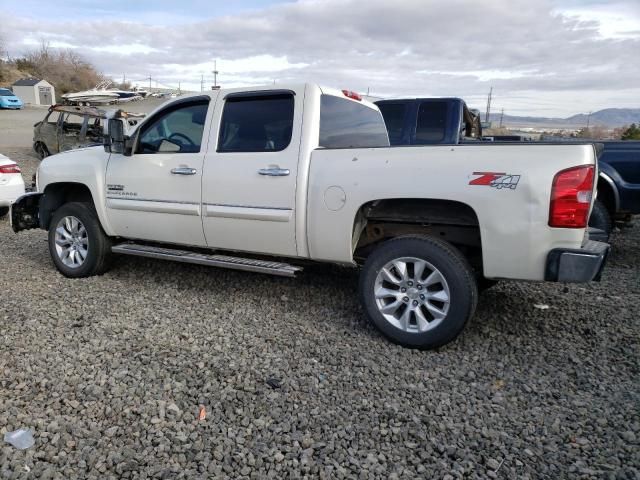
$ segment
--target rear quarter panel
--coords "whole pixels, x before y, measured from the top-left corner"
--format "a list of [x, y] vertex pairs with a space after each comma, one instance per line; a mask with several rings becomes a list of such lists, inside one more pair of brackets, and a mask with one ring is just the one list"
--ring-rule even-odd
[[[373, 200], [399, 198], [442, 199], [465, 203], [475, 211], [480, 225], [484, 273], [486, 277], [531, 280], [543, 280], [546, 256], [552, 248], [580, 248], [586, 229], [560, 229], [547, 226], [552, 181], [555, 174], [563, 169], [585, 164], [594, 164], [595, 157], [592, 145], [520, 145], [470, 144], [461, 145], [332, 150], [320, 149], [314, 151], [311, 158], [307, 221], [308, 243], [311, 259], [353, 264], [352, 239], [355, 216], [362, 205]], [[500, 189], [486, 185], [469, 185], [470, 181], [479, 177], [473, 172], [493, 172], [520, 176], [517, 187]], [[330, 210], [327, 205], [336, 206], [330, 200], [338, 189], [345, 191], [345, 202], [339, 210]]]

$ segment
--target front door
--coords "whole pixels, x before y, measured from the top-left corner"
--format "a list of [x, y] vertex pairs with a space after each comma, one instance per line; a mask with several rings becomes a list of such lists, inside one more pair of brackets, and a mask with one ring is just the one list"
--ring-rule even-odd
[[211, 247], [223, 249], [266, 253], [290, 256], [296, 256], [295, 221], [295, 199], [304, 91], [298, 92], [275, 90], [226, 95], [224, 109], [217, 109], [218, 120], [214, 123], [219, 126], [216, 147], [211, 146], [205, 160], [202, 186], [203, 222], [207, 243]]
[[201, 183], [204, 154], [210, 121], [208, 113], [211, 98], [207, 95], [172, 103], [142, 124], [136, 137], [132, 156], [112, 154], [109, 159], [106, 182], [106, 201], [109, 220], [117, 235], [129, 238], [196, 246], [205, 246], [201, 217]]

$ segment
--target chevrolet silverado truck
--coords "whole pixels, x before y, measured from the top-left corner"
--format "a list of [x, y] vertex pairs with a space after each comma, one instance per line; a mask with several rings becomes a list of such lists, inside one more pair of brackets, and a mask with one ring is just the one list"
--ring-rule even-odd
[[307, 262], [324, 262], [360, 268], [359, 296], [367, 317], [391, 340], [408, 347], [433, 348], [453, 340], [472, 316], [478, 300], [477, 278], [541, 281], [584, 282], [599, 279], [609, 245], [588, 239], [585, 228], [593, 199], [596, 170], [594, 145], [528, 145], [496, 146], [479, 142], [456, 145], [390, 147], [380, 109], [352, 92], [305, 84], [301, 85], [212, 91], [168, 101], [144, 119], [130, 135], [125, 135], [125, 125], [117, 116], [108, 120], [104, 146], [75, 150], [45, 158], [37, 171], [37, 191], [19, 198], [11, 207], [11, 225], [16, 232], [37, 227], [48, 230], [48, 248], [55, 267], [66, 277], [84, 277], [105, 273], [114, 254], [148, 257], [294, 277]]

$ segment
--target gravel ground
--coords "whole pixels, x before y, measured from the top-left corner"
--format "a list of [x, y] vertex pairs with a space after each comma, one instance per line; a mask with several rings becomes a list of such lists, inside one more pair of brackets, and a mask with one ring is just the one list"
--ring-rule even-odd
[[[602, 282], [586, 285], [501, 283], [481, 296], [477, 314], [457, 341], [435, 352], [410, 351], [391, 344], [365, 323], [356, 299], [356, 274], [338, 269], [318, 267], [294, 280], [122, 256], [105, 276], [70, 281], [57, 273], [48, 257], [45, 231], [12, 233], [6, 220], [0, 220], [0, 342], [0, 435], [21, 427], [33, 428], [36, 445], [22, 452], [0, 442], [0, 478], [82, 479], [211, 478], [477, 478], [530, 479], [547, 478], [640, 479], [640, 398], [639, 385], [640, 227], [619, 232]], [[6, 143], [0, 150], [18, 161], [29, 179], [37, 163], [27, 147]], [[199, 407], [203, 405], [207, 417], [198, 421]]]

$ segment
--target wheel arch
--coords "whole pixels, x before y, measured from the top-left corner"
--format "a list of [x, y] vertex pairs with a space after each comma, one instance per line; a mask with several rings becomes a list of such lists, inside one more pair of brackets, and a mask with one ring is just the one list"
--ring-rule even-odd
[[51, 218], [56, 210], [66, 203], [73, 202], [81, 202], [90, 203], [95, 207], [95, 203], [92, 192], [88, 186], [84, 184], [75, 182], [59, 182], [48, 184], [43, 191], [43, 196], [39, 208], [40, 227], [48, 231]]
[[352, 239], [352, 251], [355, 259], [364, 259], [376, 244], [392, 238], [408, 235], [429, 235], [452, 244], [459, 249], [477, 271], [482, 273], [482, 250], [481, 231], [477, 213], [470, 205], [459, 201], [436, 199], [408, 198], [386, 198], [366, 202], [358, 208], [353, 222]]
[[600, 172], [598, 177], [597, 186], [597, 199], [603, 203], [609, 212], [612, 219], [620, 207], [620, 199], [618, 190], [612, 178], [606, 172]]

